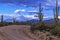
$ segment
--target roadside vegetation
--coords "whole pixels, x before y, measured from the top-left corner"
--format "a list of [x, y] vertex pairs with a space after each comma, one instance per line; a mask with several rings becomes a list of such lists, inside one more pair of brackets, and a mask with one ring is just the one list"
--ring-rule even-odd
[[37, 24], [32, 24], [31, 27], [31, 32], [34, 33], [34, 31], [39, 30], [40, 32], [44, 32], [44, 33], [48, 32], [52, 35], [60, 37], [60, 27], [58, 17], [58, 12], [59, 10], [58, 7], [59, 9], [58, 5], [58, 1], [56, 0], [56, 10], [53, 9], [54, 15], [54, 22], [56, 23], [52, 24], [47, 23], [49, 24], [47, 24], [43, 22], [43, 16], [42, 11], [43, 9], [40, 3], [39, 8], [39, 14], [38, 12], [39, 19], [39, 23]]

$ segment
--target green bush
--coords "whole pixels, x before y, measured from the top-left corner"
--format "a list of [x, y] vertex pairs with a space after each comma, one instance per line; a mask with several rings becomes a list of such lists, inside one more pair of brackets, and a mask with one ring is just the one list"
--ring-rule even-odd
[[36, 24], [32, 24], [30, 29], [32, 33], [33, 32], [38, 28], [38, 25]]
[[44, 31], [49, 32], [53, 35], [59, 36], [60, 38], [60, 25], [58, 26], [50, 24], [32, 24], [31, 27], [31, 32], [35, 32], [33, 31], [38, 30], [43, 32]]
[[31, 25], [31, 31], [37, 30], [44, 31], [48, 31], [48, 32], [55, 27], [53, 26], [55, 25], [49, 24], [39, 23], [41, 24], [35, 24]]
[[31, 31], [39, 30], [42, 31], [47, 27], [44, 27], [44, 24], [32, 24], [31, 27]]
[[0, 27], [5, 26], [9, 25], [6, 23], [0, 23]]
[[60, 27], [56, 26], [58, 27], [56, 27], [50, 31], [53, 35], [60, 36]]

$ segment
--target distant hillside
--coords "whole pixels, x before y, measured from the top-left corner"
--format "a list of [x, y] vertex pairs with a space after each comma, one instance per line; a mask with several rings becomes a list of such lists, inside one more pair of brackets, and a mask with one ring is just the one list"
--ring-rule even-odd
[[[33, 23], [39, 23], [39, 20], [37, 19], [31, 19], [33, 20], [28, 20], [27, 22], [35, 24]], [[49, 19], [51, 20], [45, 20], [42, 22], [46, 23], [49, 23], [54, 24], [54, 19]]]
[[[33, 19], [29, 20], [23, 16], [20, 16], [19, 19], [18, 17], [16, 21], [19, 22], [23, 22], [34, 23], [32, 24], [36, 23], [39, 23], [39, 20], [37, 19]], [[54, 19], [51, 19], [47, 20], [43, 20], [44, 23], [49, 23], [54, 24]], [[13, 22], [13, 21], [12, 17], [11, 19], [5, 19], [4, 22]], [[60, 21], [60, 20], [59, 19], [59, 21]]]
[[44, 20], [44, 23], [47, 23], [54, 24], [54, 19], [50, 19], [48, 20]]
[[29, 23], [36, 24], [34, 23], [39, 23], [39, 20], [37, 19], [34, 19], [26, 21]]

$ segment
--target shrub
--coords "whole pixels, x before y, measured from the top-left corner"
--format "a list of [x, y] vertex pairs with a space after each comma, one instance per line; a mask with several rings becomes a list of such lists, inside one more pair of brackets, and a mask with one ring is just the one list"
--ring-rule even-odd
[[44, 24], [32, 24], [31, 27], [31, 31], [40, 30], [41, 31], [45, 29]]
[[9, 25], [5, 23], [0, 23], [0, 27], [5, 26]]
[[32, 33], [33, 31], [34, 33], [34, 29], [35, 30], [39, 27], [35, 24], [32, 24], [30, 29]]
[[53, 30], [54, 26], [50, 24], [47, 24], [41, 23], [39, 24], [35, 24], [31, 25], [31, 31], [37, 30], [44, 31], [48, 31], [49, 32], [52, 28]]
[[53, 35], [60, 36], [60, 27], [58, 26], [56, 27], [50, 31]]

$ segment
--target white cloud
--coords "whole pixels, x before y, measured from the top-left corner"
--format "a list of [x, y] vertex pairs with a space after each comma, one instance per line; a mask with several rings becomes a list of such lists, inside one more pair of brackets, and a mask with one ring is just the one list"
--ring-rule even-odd
[[26, 11], [29, 12], [38, 12], [38, 10], [28, 10], [30, 11]]
[[60, 16], [57, 17], [60, 19]]
[[[37, 14], [29, 15], [22, 15], [10, 14], [3, 14], [3, 15], [8, 17], [9, 15], [12, 19], [13, 17], [17, 18], [24, 17], [29, 20], [32, 19], [39, 19]], [[52, 16], [44, 16], [43, 19], [44, 20], [50, 19], [55, 17]], [[57, 17], [60, 19], [60, 16]], [[1, 15], [1, 14], [0, 13], [0, 15]]]
[[[12, 14], [4, 14], [4, 16], [9, 16], [13, 18], [13, 17], [18, 18], [22, 16], [23, 16], [28, 19], [38, 19], [38, 15], [37, 14], [29, 15], [24, 15]], [[51, 18], [49, 16], [45, 16], [42, 18], [46, 19], [47, 18]], [[37, 17], [36, 18], [36, 16], [37, 16]], [[60, 17], [59, 16], [59, 18], [60, 18]]]
[[45, 18], [50, 18], [48, 16], [44, 16], [46, 17], [42, 17]]
[[34, 16], [36, 15], [24, 15], [25, 18], [32, 19], [37, 19], [39, 18]]
[[7, 16], [8, 17], [9, 16], [13, 18], [14, 17], [18, 17], [22, 15], [15, 14], [0, 14], [0, 16], [3, 15], [4, 17]]
[[25, 12], [25, 9], [18, 9], [14, 11], [14, 13], [23, 12]]
[[0, 14], [1, 17], [1, 15], [6, 16], [13, 16], [13, 14]]
[[60, 1], [58, 1], [58, 5], [60, 6]]
[[[46, 0], [45, 5], [43, 2], [42, 5], [43, 3], [43, 8], [46, 9], [50, 9], [51, 7], [51, 9], [56, 7], [56, 0]], [[60, 8], [60, 0], [58, 0], [58, 5]]]
[[46, 3], [47, 6], [50, 6], [52, 4]]
[[[56, 4], [56, 0], [47, 0], [46, 5], [49, 6], [54, 6], [55, 8]], [[60, 6], [60, 0], [58, 0], [58, 6]]]
[[25, 7], [28, 5], [23, 4], [19, 4]]

